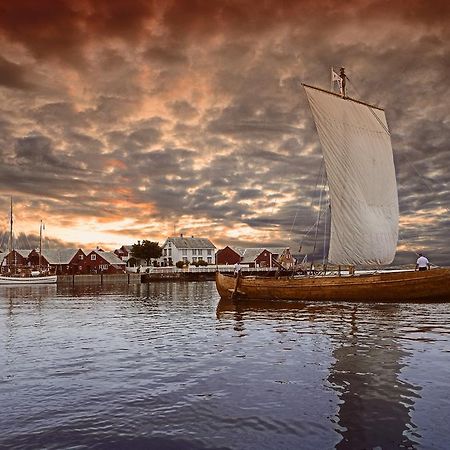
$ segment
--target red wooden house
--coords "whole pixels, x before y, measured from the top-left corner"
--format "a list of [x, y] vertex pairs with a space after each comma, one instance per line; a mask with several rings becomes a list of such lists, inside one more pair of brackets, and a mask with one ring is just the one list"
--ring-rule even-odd
[[241, 261], [243, 252], [243, 250], [239, 248], [233, 248], [227, 245], [226, 247], [217, 251], [216, 256], [216, 264], [221, 265], [233, 265]]
[[125, 272], [126, 262], [121, 260], [117, 255], [112, 252], [107, 252], [99, 250], [93, 250], [87, 254], [83, 261], [82, 268], [82, 273], [93, 274], [108, 274], [123, 273]]

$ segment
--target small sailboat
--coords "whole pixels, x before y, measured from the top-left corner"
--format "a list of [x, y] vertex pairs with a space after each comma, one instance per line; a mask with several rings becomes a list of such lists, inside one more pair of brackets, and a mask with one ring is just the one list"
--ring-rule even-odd
[[18, 285], [41, 284], [57, 283], [57, 276], [48, 274], [48, 273], [42, 271], [41, 263], [42, 247], [42, 239], [43, 225], [42, 220], [40, 226], [39, 260], [39, 267], [35, 269], [31, 268], [26, 268], [18, 269], [14, 261], [11, 260], [15, 253], [14, 245], [13, 222], [13, 202], [11, 197], [10, 218], [10, 250], [5, 259], [10, 258], [7, 265], [8, 271], [5, 273], [0, 273], [0, 285]]
[[309, 85], [303, 84], [321, 143], [328, 180], [331, 212], [331, 223], [328, 262], [337, 266], [350, 266], [348, 273], [312, 274], [302, 276], [265, 278], [239, 276], [235, 278], [220, 273], [216, 273], [216, 285], [221, 298], [272, 300], [302, 300], [323, 301], [332, 300], [355, 301], [450, 301], [450, 268], [436, 268], [424, 271], [408, 271], [378, 270], [362, 273], [355, 272], [353, 268], [362, 266], [379, 268], [391, 264], [395, 255], [398, 237], [399, 210], [395, 171], [391, 141], [384, 110], [347, 96], [345, 90], [346, 75], [342, 70], [340, 75], [334, 74], [340, 81], [340, 94]]

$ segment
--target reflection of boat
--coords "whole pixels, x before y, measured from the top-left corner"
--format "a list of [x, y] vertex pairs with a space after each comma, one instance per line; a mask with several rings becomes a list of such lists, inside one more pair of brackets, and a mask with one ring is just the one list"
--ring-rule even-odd
[[395, 172], [391, 142], [384, 111], [376, 107], [347, 97], [342, 90], [341, 95], [310, 86], [304, 85], [322, 146], [330, 193], [331, 219], [330, 241], [327, 261], [338, 266], [350, 266], [349, 274], [330, 274], [280, 278], [276, 279], [238, 277], [234, 278], [218, 273], [216, 277], [216, 285], [221, 296], [227, 298], [312, 300], [387, 301], [450, 301], [450, 268], [441, 268], [419, 272], [411, 271], [378, 271], [362, 274], [354, 273], [355, 266], [378, 267], [392, 263], [397, 245], [399, 213]]
[[[330, 418], [334, 428], [341, 440], [332, 447], [338, 449], [415, 448], [419, 445], [420, 435], [413, 421], [415, 402], [420, 398], [422, 386], [410, 383], [402, 372], [412, 354], [410, 345], [405, 345], [405, 327], [416, 319], [408, 306], [396, 304], [361, 304], [341, 302], [308, 302], [244, 300], [235, 301], [220, 299], [215, 313], [222, 324], [231, 324], [239, 336], [248, 335], [260, 329], [264, 330], [264, 350], [269, 353], [274, 342], [290, 343], [291, 359], [287, 359], [283, 371], [293, 384], [312, 378], [327, 380], [319, 392], [319, 396], [331, 389], [335, 393], [336, 406]], [[309, 393], [301, 392], [299, 402], [303, 406], [309, 395], [317, 395], [311, 382]], [[284, 337], [270, 337], [268, 330], [281, 331]], [[423, 311], [430, 311], [427, 305], [415, 305]], [[295, 366], [294, 372], [289, 372], [289, 362]], [[309, 362], [311, 371], [309, 376], [305, 367]], [[324, 360], [330, 362], [326, 370], [323, 366]]]
[[10, 251], [8, 255], [5, 259], [9, 259], [8, 264], [8, 273], [0, 274], [0, 284], [4, 285], [6, 284], [10, 285], [41, 284], [57, 283], [57, 276], [46, 273], [41, 271], [42, 236], [43, 225], [41, 220], [40, 229], [39, 262], [39, 266], [37, 270], [33, 270], [30, 268], [25, 268], [18, 273], [16, 263], [11, 259], [15, 258], [15, 254], [13, 232], [13, 202], [11, 197], [10, 218]]

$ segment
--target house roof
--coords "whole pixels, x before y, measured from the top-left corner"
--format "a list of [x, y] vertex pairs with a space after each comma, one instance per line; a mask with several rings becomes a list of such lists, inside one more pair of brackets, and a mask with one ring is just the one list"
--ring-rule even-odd
[[285, 249], [285, 247], [263, 247], [261, 248], [246, 248], [243, 253], [242, 258], [243, 258], [241, 262], [244, 263], [250, 263], [254, 262], [259, 255], [264, 251], [266, 250], [273, 254], [281, 255], [282, 253]]
[[18, 254], [24, 258], [27, 258], [32, 251], [32, 249], [15, 249], [15, 250]]
[[169, 237], [166, 241], [165, 245], [170, 241], [176, 248], [180, 249], [184, 248], [197, 249], [214, 249], [216, 248], [209, 239], [205, 238], [185, 237]]
[[228, 246], [229, 248], [238, 254], [242, 257], [245, 251], [245, 248], [239, 247], [234, 247]]
[[42, 256], [46, 259], [49, 264], [56, 264], [54, 265], [63, 264], [69, 264], [78, 251], [80, 249], [70, 248], [60, 248], [62, 249], [42, 250]]
[[117, 256], [114, 252], [110, 252], [95, 250], [94, 250], [90, 253], [95, 253], [112, 265], [125, 265], [126, 263]]

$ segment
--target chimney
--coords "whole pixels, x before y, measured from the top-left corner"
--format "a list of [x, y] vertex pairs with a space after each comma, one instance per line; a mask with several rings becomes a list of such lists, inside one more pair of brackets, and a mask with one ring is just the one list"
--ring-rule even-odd
[[180, 237], [183, 238], [183, 234], [181, 233], [180, 232]]

